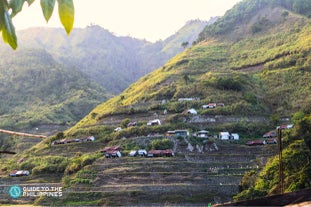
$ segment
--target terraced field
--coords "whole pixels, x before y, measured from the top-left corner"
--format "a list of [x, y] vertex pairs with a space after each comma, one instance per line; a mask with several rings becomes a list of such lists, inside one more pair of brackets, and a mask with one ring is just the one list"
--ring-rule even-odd
[[[98, 159], [91, 165], [84, 167], [84, 172], [92, 172], [92, 175], [87, 173], [78, 175], [80, 179], [88, 178], [89, 182], [80, 182], [72, 183], [67, 189], [61, 181], [63, 174], [56, 174], [32, 175], [28, 177], [24, 177], [12, 178], [3, 176], [0, 179], [0, 184], [2, 191], [7, 190], [11, 185], [30, 186], [63, 186], [63, 196], [59, 198], [46, 198], [40, 200], [41, 204], [50, 204], [51, 202], [55, 205], [96, 205], [123, 206], [134, 205], [141, 206], [152, 205], [156, 206], [165, 205], [192, 205], [205, 206], [209, 203], [221, 203], [233, 200], [232, 196], [238, 193], [238, 186], [244, 173], [253, 169], [258, 170], [266, 163], [268, 157], [277, 153], [277, 145], [256, 146], [252, 147], [232, 143], [220, 142], [216, 144], [207, 144], [201, 147], [203, 150], [198, 151], [195, 147], [191, 153], [186, 146], [177, 145], [179, 141], [175, 140], [175, 152], [176, 156], [172, 157], [147, 158], [143, 157], [129, 157], [125, 155], [121, 158], [106, 158], [102, 157]], [[96, 146], [96, 143], [86, 143], [87, 147], [77, 144], [72, 145], [70, 144], [52, 148], [56, 154], [72, 149], [80, 151], [82, 146], [86, 153], [89, 145]], [[7, 192], [1, 192], [1, 202], [18, 203], [26, 203], [39, 198], [32, 198], [16, 200], [10, 199]], [[74, 175], [69, 179], [75, 179]], [[70, 154], [76, 153], [71, 150]], [[43, 150], [41, 153], [45, 154]]]
[[[235, 144], [226, 144], [218, 146], [218, 151], [198, 153], [196, 152], [186, 153], [179, 148], [175, 157], [150, 158], [138, 157], [126, 157], [110, 159], [102, 158], [98, 159], [93, 165], [86, 169], [97, 173], [91, 184], [79, 184], [70, 188], [69, 194], [80, 194], [93, 192], [100, 194], [101, 202], [110, 205], [162, 205], [166, 204], [173, 205], [206, 205], [209, 203], [217, 203], [231, 201], [233, 196], [238, 192], [238, 185], [244, 173], [252, 169], [260, 169], [262, 165], [266, 163], [266, 158], [276, 153], [276, 146], [252, 147], [243, 146]], [[272, 153], [266, 153], [267, 150]]]

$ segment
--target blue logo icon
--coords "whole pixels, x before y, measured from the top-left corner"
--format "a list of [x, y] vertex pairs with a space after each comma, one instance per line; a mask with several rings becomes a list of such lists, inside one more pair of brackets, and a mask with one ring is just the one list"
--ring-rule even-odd
[[17, 186], [11, 186], [9, 190], [9, 195], [13, 198], [17, 199], [18, 198], [22, 195], [22, 191], [21, 187]]

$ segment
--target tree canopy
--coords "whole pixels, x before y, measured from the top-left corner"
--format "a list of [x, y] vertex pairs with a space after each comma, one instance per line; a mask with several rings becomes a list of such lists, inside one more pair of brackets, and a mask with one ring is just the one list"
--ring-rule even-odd
[[[12, 22], [12, 18], [22, 11], [23, 6], [26, 1], [30, 7], [36, 0], [0, 0], [0, 30], [2, 34], [3, 41], [8, 44], [14, 49], [18, 48], [17, 47], [17, 38], [14, 26]], [[68, 35], [72, 31], [74, 20], [74, 7], [73, 0], [57, 0], [59, 17], [62, 24]], [[40, 3], [45, 20], [48, 22], [53, 13], [55, 5], [55, 0], [40, 0]]]

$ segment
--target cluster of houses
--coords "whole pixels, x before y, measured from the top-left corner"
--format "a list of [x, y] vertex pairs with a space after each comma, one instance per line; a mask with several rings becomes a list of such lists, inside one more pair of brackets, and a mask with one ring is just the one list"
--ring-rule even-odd
[[[224, 103], [210, 103], [206, 105], [204, 105], [203, 104], [202, 109], [210, 109], [218, 107], [223, 107], [225, 106]], [[195, 115], [199, 113], [195, 110], [197, 109], [191, 108], [189, 109], [187, 109], [182, 112], [182, 114], [187, 115], [187, 114], [191, 114]]]
[[70, 139], [63, 139], [58, 141], [54, 141], [53, 140], [52, 145], [65, 144], [77, 142], [88, 142], [95, 141], [95, 137], [94, 136], [91, 136], [82, 138]]
[[[206, 105], [203, 105], [202, 108], [204, 109], [220, 107], [224, 107], [226, 105], [223, 103], [210, 103]], [[155, 120], [150, 120], [147, 122], [147, 126], [150, 126], [161, 125], [161, 120], [159, 119], [153, 119]], [[197, 110], [193, 108], [191, 108], [183, 111], [182, 114], [185, 115], [191, 114], [196, 115], [198, 114]], [[188, 101], [198, 101], [201, 99], [199, 98], [179, 98], [178, 100], [179, 102]], [[127, 127], [136, 126], [137, 126], [137, 123], [135, 122], [129, 122], [131, 123], [127, 124]], [[116, 132], [122, 131], [122, 128], [120, 127], [118, 127], [113, 130]], [[165, 108], [164, 113], [165, 114], [167, 114], [167, 110]], [[156, 112], [155, 115], [157, 116]]]
[[[220, 102], [221, 103], [215, 103], [213, 102], [202, 106], [203, 109], [214, 108], [218, 107], [217, 106], [221, 107], [225, 106], [224, 103]], [[189, 101], [200, 101], [200, 98], [196, 97], [194, 98], [180, 98], [179, 97], [178, 102]]]
[[[209, 131], [203, 130], [196, 132], [192, 134], [194, 137], [203, 138], [217, 138], [221, 140], [239, 140], [239, 134], [236, 133], [222, 132], [219, 133], [218, 138], [216, 135], [216, 137], [210, 134]], [[186, 137], [190, 136], [190, 134], [188, 130], [176, 130], [172, 131], [167, 131], [165, 135], [168, 137]]]
[[206, 109], [219, 107], [223, 107], [226, 105], [223, 103], [210, 103], [206, 105], [201, 106], [203, 107], [201, 108]]
[[[160, 150], [150, 150], [147, 152], [146, 150], [142, 149], [138, 150], [134, 150], [130, 151], [129, 156], [132, 157], [138, 157], [136, 156], [143, 157], [167, 157], [174, 156], [174, 153], [172, 149]], [[109, 146], [104, 148], [100, 151], [105, 155], [106, 158], [118, 158], [122, 157], [121, 149], [120, 146]]]
[[272, 144], [277, 144], [277, 130], [280, 129], [282, 130], [289, 129], [293, 128], [293, 124], [289, 124], [287, 125], [281, 125], [276, 127], [276, 129], [265, 133], [263, 136], [264, 139], [262, 140], [252, 140], [247, 142], [246, 145], [251, 146], [259, 145]]

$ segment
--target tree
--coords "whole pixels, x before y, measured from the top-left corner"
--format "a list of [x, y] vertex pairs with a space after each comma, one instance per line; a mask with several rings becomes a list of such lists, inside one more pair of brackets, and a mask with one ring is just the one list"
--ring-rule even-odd
[[189, 42], [182, 42], [181, 46], [184, 48], [186, 48], [189, 44]]
[[[2, 34], [3, 41], [11, 46], [13, 49], [17, 49], [17, 39], [14, 26], [12, 22], [12, 18], [18, 14], [22, 10], [23, 4], [27, 1], [29, 7], [36, 0], [0, 0], [0, 30]], [[72, 30], [74, 21], [74, 7], [73, 0], [57, 0], [59, 17], [63, 26], [67, 33], [69, 35]], [[40, 0], [40, 3], [45, 20], [48, 22], [53, 12], [55, 4], [55, 0]]]

